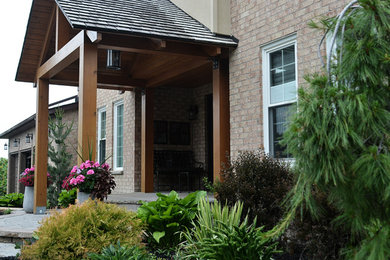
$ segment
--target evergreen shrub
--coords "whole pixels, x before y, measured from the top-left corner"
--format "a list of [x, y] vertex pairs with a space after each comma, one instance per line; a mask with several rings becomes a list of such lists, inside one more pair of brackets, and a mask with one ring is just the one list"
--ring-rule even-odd
[[137, 218], [135, 213], [131, 212], [112, 204], [108, 204], [98, 201], [89, 200], [80, 205], [73, 205], [61, 212], [52, 212], [51, 216], [43, 220], [42, 224], [38, 229], [35, 234], [38, 240], [31, 245], [26, 245], [22, 248], [21, 255], [21, 259], [81, 259], [86, 258], [88, 253], [100, 253], [103, 248], [120, 241], [123, 246], [141, 245], [141, 234], [144, 227], [141, 220]]

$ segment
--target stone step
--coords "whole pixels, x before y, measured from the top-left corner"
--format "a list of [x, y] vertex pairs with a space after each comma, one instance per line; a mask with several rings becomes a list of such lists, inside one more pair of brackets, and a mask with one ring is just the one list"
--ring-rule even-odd
[[[138, 207], [142, 205], [141, 201], [148, 202], [154, 201], [158, 198], [156, 194], [157, 193], [152, 193], [132, 192], [134, 193], [122, 194], [110, 194], [105, 202], [115, 204], [121, 207], [123, 207], [129, 210], [136, 211], [137, 211]], [[178, 197], [182, 198], [186, 197], [189, 193], [190, 192], [182, 192], [177, 194], [180, 196]], [[208, 198], [210, 202], [214, 201], [214, 197], [213, 194], [208, 194]], [[160, 192], [164, 194], [169, 194], [169, 192]]]

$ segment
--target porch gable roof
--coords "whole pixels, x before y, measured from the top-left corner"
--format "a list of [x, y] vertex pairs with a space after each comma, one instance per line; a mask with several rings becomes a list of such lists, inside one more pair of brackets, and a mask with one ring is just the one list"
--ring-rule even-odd
[[155, 37], [159, 39], [168, 39], [216, 45], [230, 47], [237, 47], [237, 41], [233, 36], [218, 35], [212, 32], [205, 26], [168, 0], [56, 0], [58, 5], [73, 28], [115, 33], [128, 34], [138, 36]]

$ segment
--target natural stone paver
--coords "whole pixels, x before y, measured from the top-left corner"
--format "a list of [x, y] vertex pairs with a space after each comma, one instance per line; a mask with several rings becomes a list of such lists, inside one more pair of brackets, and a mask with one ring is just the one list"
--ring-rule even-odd
[[0, 257], [5, 257], [16, 256], [19, 252], [20, 254], [20, 249], [15, 249], [15, 244], [9, 243], [0, 243]]
[[21, 209], [13, 208], [11, 214], [5, 215], [0, 215], [0, 257], [9, 257], [16, 256], [20, 249], [15, 249], [15, 242], [23, 241], [21, 239], [27, 239], [32, 238], [33, 231], [39, 227], [39, 222], [48, 215], [41, 215], [27, 214]]

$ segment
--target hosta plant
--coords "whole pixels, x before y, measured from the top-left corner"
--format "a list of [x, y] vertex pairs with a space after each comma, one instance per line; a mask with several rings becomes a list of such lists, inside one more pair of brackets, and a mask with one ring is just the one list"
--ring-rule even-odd
[[22, 207], [23, 205], [24, 194], [20, 193], [10, 193], [3, 196], [0, 196], [0, 207]]
[[122, 246], [119, 241], [118, 241], [116, 246], [112, 245], [108, 246], [109, 247], [104, 248], [100, 254], [94, 253], [92, 253], [88, 254], [88, 259], [95, 260], [150, 260], [155, 259], [143, 249], [139, 247], [135, 246], [130, 247], [126, 246]]
[[147, 223], [147, 233], [149, 237], [148, 242], [153, 248], [153, 246], [166, 249], [174, 247], [181, 241], [180, 238], [179, 232], [191, 226], [191, 221], [195, 218], [197, 211], [197, 206], [200, 198], [207, 196], [205, 191], [199, 191], [191, 193], [181, 200], [175, 191], [171, 191], [168, 196], [157, 192], [158, 199], [156, 201], [148, 202], [144, 202], [142, 206], [139, 207], [137, 216]]
[[58, 201], [58, 205], [63, 208], [65, 208], [71, 205], [75, 204], [75, 201], [77, 197], [77, 189], [75, 188], [72, 189], [68, 191], [66, 190], [62, 190], [59, 196]]

